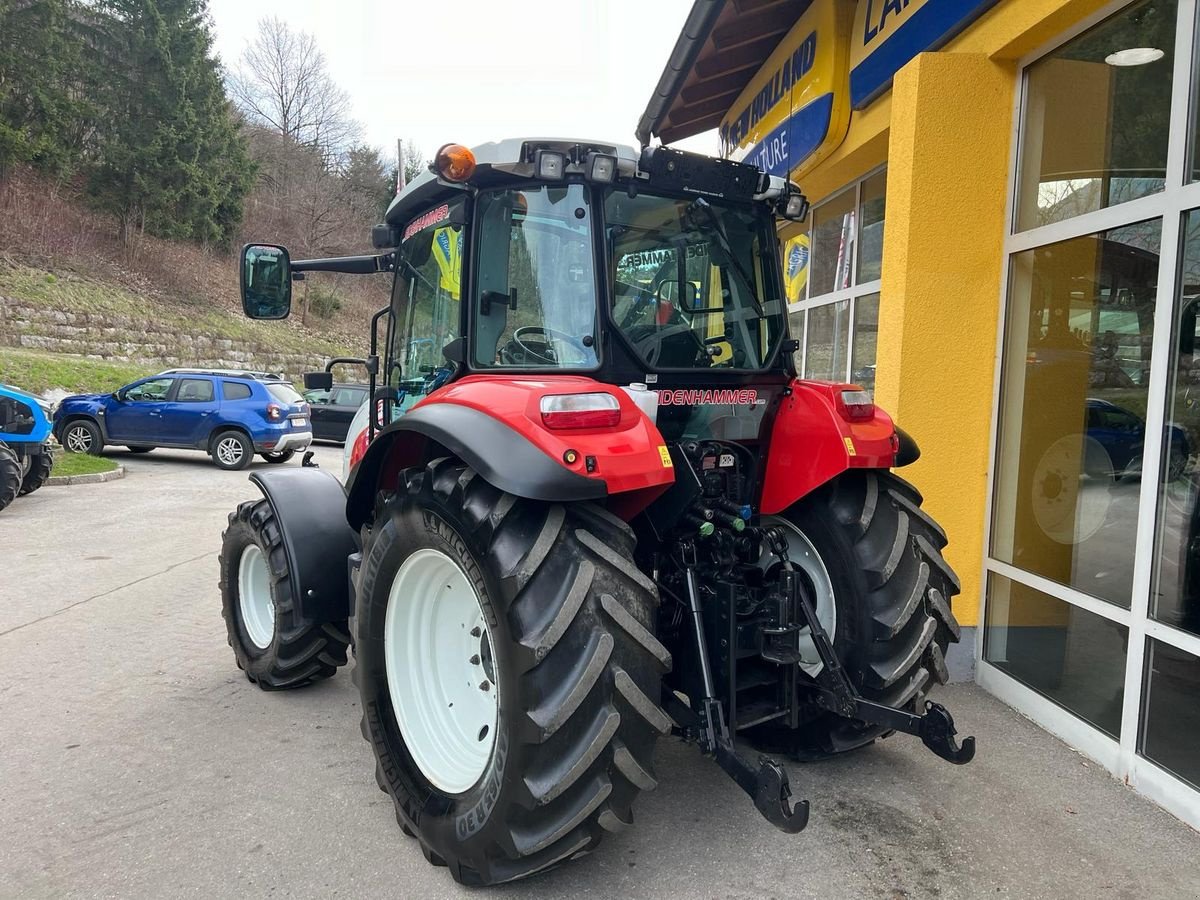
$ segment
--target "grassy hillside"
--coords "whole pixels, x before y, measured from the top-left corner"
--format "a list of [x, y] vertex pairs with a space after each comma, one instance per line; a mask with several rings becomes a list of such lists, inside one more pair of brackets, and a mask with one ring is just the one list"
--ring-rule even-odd
[[73, 393], [110, 392], [136, 379], [153, 373], [153, 369], [133, 363], [112, 362], [37, 351], [0, 347], [0, 380], [35, 394], [43, 394], [53, 390], [63, 390]]
[[290, 320], [275, 322], [253, 321], [222, 305], [145, 296], [121, 285], [74, 273], [69, 270], [46, 271], [17, 263], [0, 262], [0, 298], [65, 313], [94, 314], [146, 325], [146, 330], [180, 334], [204, 334], [210, 337], [238, 342], [252, 341], [273, 346], [284, 352], [311, 355], [315, 360], [324, 355], [346, 355], [354, 349], [344, 336], [323, 334], [301, 328]]

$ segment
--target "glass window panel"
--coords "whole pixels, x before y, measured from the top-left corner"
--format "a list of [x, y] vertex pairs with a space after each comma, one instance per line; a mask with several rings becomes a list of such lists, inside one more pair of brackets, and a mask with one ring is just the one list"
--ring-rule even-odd
[[984, 658], [996, 667], [1115, 738], [1120, 731], [1128, 634], [1126, 627], [994, 573], [989, 576]]
[[[1026, 76], [1017, 224], [1018, 230], [1029, 229], [1162, 191], [1166, 167], [1176, 14], [1176, 0], [1145, 0], [1130, 6], [1028, 67]], [[1139, 57], [1128, 53], [1123, 61], [1115, 54], [1140, 48], [1155, 51]]]
[[886, 170], [868, 178], [862, 183], [859, 216], [861, 224], [861, 237], [859, 243], [857, 266], [857, 283], [871, 282], [880, 279], [883, 247], [883, 238], [886, 198]]
[[1200, 789], [1200, 659], [1160, 641], [1147, 639], [1146, 677], [1140, 753]]
[[806, 315], [804, 309], [797, 309], [789, 312], [789, 331], [790, 337], [798, 342], [794, 357], [795, 364], [797, 371], [803, 372], [803, 351], [806, 339]]
[[816, 379], [841, 381], [845, 380], [849, 334], [849, 300], [811, 308], [808, 315], [807, 350], [805, 372], [805, 377]]
[[1145, 424], [1161, 221], [1152, 220], [1031, 250], [1013, 255], [1005, 341], [992, 554], [999, 559], [1121, 606], [1130, 605]]
[[854, 332], [851, 369], [851, 380], [872, 392], [875, 384], [879, 302], [880, 294], [876, 293], [855, 299], [854, 320]]
[[1151, 617], [1200, 635], [1200, 496], [1193, 458], [1200, 443], [1200, 315], [1200, 211], [1191, 211], [1183, 219], [1184, 240], [1176, 295], [1172, 346], [1171, 386], [1168, 392], [1158, 513], [1154, 587], [1150, 604]]
[[809, 296], [814, 297], [851, 286], [851, 264], [855, 239], [855, 188], [849, 188], [815, 209], [813, 213], [811, 250], [812, 254], [811, 272], [809, 284]]
[[782, 252], [782, 263], [785, 280], [785, 293], [788, 304], [803, 301], [806, 297], [806, 290], [810, 268], [810, 239], [806, 231], [791, 236], [784, 242]]

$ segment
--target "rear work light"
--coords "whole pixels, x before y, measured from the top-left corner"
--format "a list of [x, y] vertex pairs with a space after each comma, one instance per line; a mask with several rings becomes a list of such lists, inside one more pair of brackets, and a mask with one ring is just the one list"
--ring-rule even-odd
[[284, 412], [282, 407], [277, 404], [272, 403], [267, 405], [267, 418], [272, 421], [278, 421], [284, 419]]
[[859, 388], [842, 390], [837, 393], [837, 404], [840, 415], [850, 421], [860, 421], [869, 420], [874, 417], [876, 408], [871, 395], [866, 391]]
[[613, 427], [619, 424], [621, 415], [618, 401], [612, 394], [601, 392], [560, 395], [548, 395], [541, 398], [540, 409], [543, 424], [549, 429], [573, 429]]

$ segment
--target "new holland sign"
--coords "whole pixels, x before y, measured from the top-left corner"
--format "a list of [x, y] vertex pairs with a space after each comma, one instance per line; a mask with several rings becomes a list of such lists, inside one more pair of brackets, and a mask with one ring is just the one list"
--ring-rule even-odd
[[844, 5], [827, 0], [811, 4], [730, 109], [719, 128], [723, 155], [753, 164], [770, 173], [785, 176], [804, 163], [815, 164], [843, 140], [849, 120], [846, 86], [850, 19]]
[[856, 109], [862, 108], [889, 87], [896, 72], [919, 53], [939, 47], [993, 4], [996, 0], [859, 0], [852, 34], [849, 88], [851, 105]]
[[852, 109], [861, 109], [889, 88], [895, 73], [917, 54], [941, 46], [997, 0], [858, 0], [857, 5], [831, 0], [814, 0], [728, 111], [719, 128], [722, 155], [753, 164], [772, 174], [797, 176], [829, 156], [846, 137]]

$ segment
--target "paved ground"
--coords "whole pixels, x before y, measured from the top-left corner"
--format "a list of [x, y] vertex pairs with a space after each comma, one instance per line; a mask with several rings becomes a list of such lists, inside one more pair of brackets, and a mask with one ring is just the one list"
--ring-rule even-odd
[[[50, 488], [16, 502], [0, 519], [0, 897], [410, 897], [485, 896], [457, 889], [443, 869], [432, 869], [395, 825], [389, 803], [375, 787], [368, 748], [358, 734], [357, 698], [347, 673], [306, 691], [267, 696], [249, 684], [234, 666], [219, 612], [216, 563], [219, 534], [229, 508], [254, 494], [243, 473], [220, 472], [201, 455], [158, 451], [136, 459], [120, 453], [129, 477], [109, 484]], [[897, 738], [833, 763], [790, 767], [797, 790], [814, 803], [810, 829], [797, 837], [779, 834], [765, 824], [734, 785], [690, 748], [666, 741], [658, 752], [660, 787], [637, 805], [637, 825], [590, 856], [535, 880], [489, 892], [502, 897], [854, 898], [957, 897], [1200, 897], [1200, 836], [978, 689], [963, 685], [940, 695], [981, 744], [977, 761], [961, 769], [944, 764], [910, 740]], [[337, 471], [340, 449], [322, 448], [318, 460]]]

